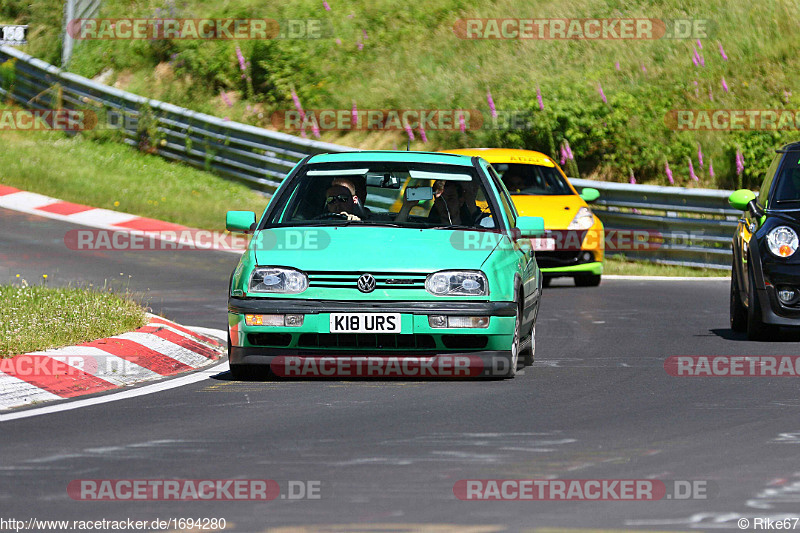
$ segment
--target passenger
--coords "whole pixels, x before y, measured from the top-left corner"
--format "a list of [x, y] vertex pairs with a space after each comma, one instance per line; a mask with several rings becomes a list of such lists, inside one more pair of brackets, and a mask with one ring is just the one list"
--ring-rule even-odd
[[435, 201], [428, 218], [428, 222], [439, 223], [446, 223], [450, 225], [472, 225], [472, 220], [471, 215], [465, 210], [467, 194], [465, 186], [459, 182], [455, 181], [447, 181], [441, 194]]

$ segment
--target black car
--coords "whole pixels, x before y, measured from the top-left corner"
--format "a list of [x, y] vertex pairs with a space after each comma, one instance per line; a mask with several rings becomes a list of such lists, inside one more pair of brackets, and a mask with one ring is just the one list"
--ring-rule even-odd
[[784, 145], [778, 152], [768, 170], [758, 195], [746, 189], [737, 190], [729, 198], [730, 205], [744, 212], [733, 239], [733, 258], [730, 297], [730, 324], [734, 331], [746, 331], [750, 340], [764, 340], [774, 336], [780, 326], [800, 326], [800, 253], [797, 253], [800, 230], [800, 142]]

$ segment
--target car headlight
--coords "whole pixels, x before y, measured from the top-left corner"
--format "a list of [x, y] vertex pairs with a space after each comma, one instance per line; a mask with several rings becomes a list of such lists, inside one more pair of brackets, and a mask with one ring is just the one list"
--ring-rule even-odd
[[271, 267], [261, 268], [254, 268], [250, 278], [249, 292], [267, 293], [300, 294], [308, 288], [308, 279], [306, 274], [297, 270], [284, 268]]
[[432, 294], [439, 296], [484, 296], [488, 294], [488, 281], [485, 275], [479, 271], [441, 271], [428, 276], [425, 283], [426, 290]]
[[567, 229], [570, 230], [585, 230], [591, 228], [594, 223], [594, 216], [591, 211], [591, 210], [586, 207], [581, 207], [576, 214], [570, 223]]
[[771, 230], [767, 236], [767, 242], [769, 250], [775, 255], [779, 257], [788, 257], [794, 254], [798, 247], [798, 237], [796, 232], [788, 226], [780, 226]]

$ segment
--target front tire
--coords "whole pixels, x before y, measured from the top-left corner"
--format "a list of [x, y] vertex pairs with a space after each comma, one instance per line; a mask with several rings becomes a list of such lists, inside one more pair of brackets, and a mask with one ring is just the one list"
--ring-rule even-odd
[[748, 302], [747, 315], [747, 335], [749, 340], [768, 340], [776, 335], [778, 331], [778, 327], [763, 323], [760, 305], [752, 273], [749, 278]]
[[575, 285], [579, 287], [595, 287], [600, 285], [601, 279], [601, 275], [589, 274], [583, 274], [574, 276]]

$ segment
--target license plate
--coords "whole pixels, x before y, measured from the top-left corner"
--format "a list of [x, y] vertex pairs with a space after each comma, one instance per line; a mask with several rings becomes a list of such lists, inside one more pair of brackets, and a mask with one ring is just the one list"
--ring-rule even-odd
[[555, 251], [555, 239], [551, 238], [535, 238], [531, 239], [534, 251]]
[[401, 315], [398, 313], [385, 313], [379, 314], [371, 313], [367, 314], [359, 313], [331, 313], [330, 318], [330, 333], [401, 333]]

